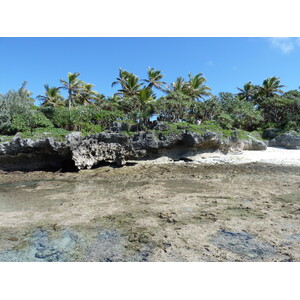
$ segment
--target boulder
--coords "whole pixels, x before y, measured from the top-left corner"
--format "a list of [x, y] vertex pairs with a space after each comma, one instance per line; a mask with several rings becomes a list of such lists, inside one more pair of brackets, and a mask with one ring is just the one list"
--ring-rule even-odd
[[168, 127], [170, 126], [162, 122], [157, 121], [153, 121], [153, 122], [149, 127], [149, 129], [160, 131], [165, 131], [169, 130], [170, 127]]
[[142, 126], [139, 124], [131, 124], [129, 127], [129, 131], [132, 132], [137, 132], [142, 131]]
[[242, 150], [266, 150], [267, 148], [267, 147], [266, 143], [251, 136], [249, 136], [249, 139], [245, 140], [242, 141]]
[[73, 150], [72, 154], [72, 158], [78, 170], [85, 169], [90, 169], [94, 166], [102, 162], [114, 163], [120, 166], [126, 164], [126, 155], [127, 153], [124, 147], [119, 144], [115, 143], [107, 143], [99, 142], [93, 139], [84, 139], [80, 145]]
[[294, 131], [290, 131], [276, 137], [270, 141], [269, 146], [274, 147], [283, 147], [289, 149], [300, 149], [300, 134]]
[[264, 130], [262, 134], [262, 137], [265, 139], [272, 139], [279, 135], [280, 133], [280, 129], [274, 128], [269, 128], [265, 130]]
[[114, 121], [116, 122], [112, 122], [110, 126], [107, 128], [109, 131], [116, 132], [128, 131], [129, 129], [129, 127], [127, 123], [122, 122], [118, 122]]
[[208, 150], [216, 149], [220, 149], [222, 145], [222, 139], [221, 135], [211, 132], [208, 131], [202, 134], [200, 134], [193, 132], [185, 131], [185, 133], [183, 137], [183, 142], [189, 147], [200, 149], [210, 149]]
[[254, 151], [259, 150], [257, 151], [266, 150], [267, 148], [267, 144], [263, 141], [256, 138], [250, 134], [247, 134], [247, 137], [243, 138], [239, 138], [238, 135], [238, 131], [233, 131], [231, 135], [224, 144], [224, 148], [228, 150], [229, 151], [233, 150], [236, 151], [240, 151], [247, 150]]
[[156, 135], [151, 132], [140, 132], [142, 133], [138, 133], [133, 136], [132, 143], [133, 148], [139, 150], [143, 149], [148, 150], [159, 149], [160, 147], [159, 139], [156, 136]]

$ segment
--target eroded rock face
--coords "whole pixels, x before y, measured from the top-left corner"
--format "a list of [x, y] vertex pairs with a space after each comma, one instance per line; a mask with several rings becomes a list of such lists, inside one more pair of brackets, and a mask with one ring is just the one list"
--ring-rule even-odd
[[104, 161], [104, 162], [115, 163], [120, 166], [126, 164], [126, 160], [128, 153], [124, 147], [119, 144], [115, 143], [109, 143], [99, 142], [95, 139], [84, 139], [72, 153], [72, 158], [74, 162], [76, 167], [80, 170], [81, 169], [89, 169], [101, 162]]
[[207, 132], [201, 135], [197, 134], [198, 133], [190, 132], [186, 131], [183, 137], [183, 140], [186, 145], [197, 149], [207, 149], [211, 150], [216, 149], [222, 149], [222, 147], [224, 143], [220, 135], [217, 134], [212, 132]]
[[265, 150], [267, 149], [267, 145], [265, 144], [266, 143], [255, 138], [250, 136], [248, 140], [243, 140], [242, 143], [242, 150]]
[[161, 156], [163, 154], [167, 156], [173, 157], [177, 155], [181, 156], [190, 151], [205, 150], [219, 150], [223, 151], [240, 150], [265, 150], [267, 147], [265, 143], [250, 136], [245, 140], [240, 140], [234, 135], [228, 138], [224, 138], [219, 134], [210, 131], [200, 134], [184, 130], [179, 133], [170, 133], [138, 132], [132, 136], [128, 136], [119, 131], [120, 127], [116, 125], [116, 131], [108, 131], [83, 137], [80, 132], [74, 132], [67, 136], [63, 142], [56, 141], [53, 137], [42, 138], [35, 140], [27, 139], [23, 139], [17, 136], [9, 142], [0, 143], [0, 170], [21, 170], [25, 171], [40, 170], [74, 170], [89, 169], [100, 164], [102, 162], [114, 164], [121, 166], [125, 164], [129, 160], [137, 160], [143, 157], [149, 158]]
[[41, 170], [53, 170], [68, 169], [70, 170], [74, 168], [74, 164], [72, 158], [71, 146], [75, 142], [63, 143], [56, 141], [52, 137], [42, 138], [37, 140], [25, 139], [16, 136], [9, 142], [0, 143], [0, 170], [7, 170], [11, 171], [20, 170], [24, 171]]
[[293, 131], [287, 132], [276, 137], [270, 141], [269, 145], [275, 147], [283, 147], [289, 149], [300, 149], [300, 135], [296, 133], [298, 132]]

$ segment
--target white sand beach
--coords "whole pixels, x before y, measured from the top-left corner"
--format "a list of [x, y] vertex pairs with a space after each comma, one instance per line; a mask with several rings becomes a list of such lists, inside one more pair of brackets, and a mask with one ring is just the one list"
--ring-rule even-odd
[[[298, 150], [281, 148], [273, 147], [268, 147], [267, 150], [261, 151], [249, 151], [231, 152], [224, 154], [219, 151], [209, 152], [205, 152], [194, 155], [185, 155], [184, 157], [191, 161], [191, 163], [214, 165], [215, 164], [233, 164], [260, 163], [265, 163], [278, 165], [291, 166], [300, 166], [300, 151]], [[183, 160], [175, 161], [165, 156], [159, 158], [154, 160], [147, 160], [139, 161], [139, 164], [154, 164], [179, 163], [183, 163]]]

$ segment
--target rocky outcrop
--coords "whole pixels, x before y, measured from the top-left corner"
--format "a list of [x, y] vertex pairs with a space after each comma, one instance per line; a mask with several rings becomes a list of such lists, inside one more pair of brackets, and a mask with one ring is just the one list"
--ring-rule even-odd
[[244, 150], [266, 150], [267, 148], [267, 146], [265, 142], [257, 139], [251, 136], [249, 136], [249, 138], [240, 142], [241, 144], [241, 149]]
[[110, 142], [106, 142], [100, 141], [94, 137], [85, 139], [73, 149], [72, 154], [72, 158], [76, 167], [80, 170], [81, 169], [89, 169], [97, 165], [102, 162], [113, 163], [119, 166], [125, 165], [127, 159], [132, 158], [136, 158], [140, 156], [135, 152], [133, 148], [129, 146], [125, 146], [118, 143]]
[[[234, 150], [265, 150], [266, 146], [263, 142], [256, 139], [250, 135], [245, 139], [240, 139], [234, 133], [228, 138], [224, 138], [221, 134], [208, 131], [202, 134], [191, 132], [185, 129], [178, 133], [170, 132], [162, 130], [158, 131], [139, 132], [132, 135], [127, 135], [121, 132], [123, 125], [116, 124], [108, 131], [87, 136], [82, 136], [80, 132], [74, 132], [66, 137], [64, 141], [58, 141], [51, 137], [37, 139], [37, 140], [15, 137], [9, 142], [0, 143], [0, 169], [5, 170], [21, 170], [25, 171], [38, 170], [72, 170], [89, 169], [103, 163], [115, 164], [121, 166], [125, 164], [129, 160], [137, 160], [141, 158], [156, 158], [163, 155], [172, 158], [184, 157], [185, 154], [198, 151], [219, 150], [226, 152]], [[154, 124], [161, 129], [167, 129], [161, 124]]]
[[75, 168], [74, 164], [72, 160], [71, 142], [62, 143], [57, 141], [52, 137], [43, 138], [35, 140], [29, 139], [23, 139], [17, 136], [9, 142], [0, 143], [0, 170], [20, 170], [24, 171], [41, 170], [53, 170], [66, 169], [70, 170]]
[[262, 137], [265, 139], [273, 139], [277, 136], [279, 135], [281, 130], [276, 128], [269, 128], [265, 130], [264, 130], [262, 134]]
[[300, 134], [294, 131], [290, 131], [283, 134], [277, 136], [269, 142], [269, 146], [276, 147], [283, 147], [289, 149], [300, 149]]

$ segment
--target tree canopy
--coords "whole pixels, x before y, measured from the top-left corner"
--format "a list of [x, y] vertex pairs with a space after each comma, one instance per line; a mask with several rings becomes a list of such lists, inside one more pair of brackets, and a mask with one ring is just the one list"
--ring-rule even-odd
[[[167, 122], [187, 122], [191, 123], [208, 122], [215, 122], [225, 129], [262, 130], [269, 127], [279, 128], [283, 130], [293, 130], [300, 131], [300, 90], [291, 90], [284, 93], [279, 77], [270, 77], [265, 79], [261, 85], [248, 82], [242, 87], [238, 87], [236, 93], [223, 92], [217, 95], [213, 95], [205, 77], [202, 73], [193, 74], [189, 73], [186, 79], [180, 75], [173, 83], [165, 83], [163, 71], [148, 67], [147, 72], [147, 78], [141, 79], [135, 74], [120, 68], [118, 76], [111, 86], [118, 86], [117, 92], [113, 95], [108, 97], [95, 90], [95, 85], [81, 80], [78, 72], [67, 74], [67, 79], [60, 79], [57, 87], [44, 84], [44, 94], [35, 97], [40, 105], [35, 105], [33, 95], [27, 88], [27, 82], [23, 83], [17, 91], [11, 90], [4, 94], [0, 94], [0, 134], [14, 134], [20, 131], [28, 131], [38, 128], [62, 128], [66, 130], [79, 130], [87, 132], [98, 132], [104, 129], [113, 121], [137, 123], [141, 126], [145, 125], [155, 119]], [[63, 96], [64, 90], [67, 96]], [[155, 93], [160, 93], [159, 97]]]

